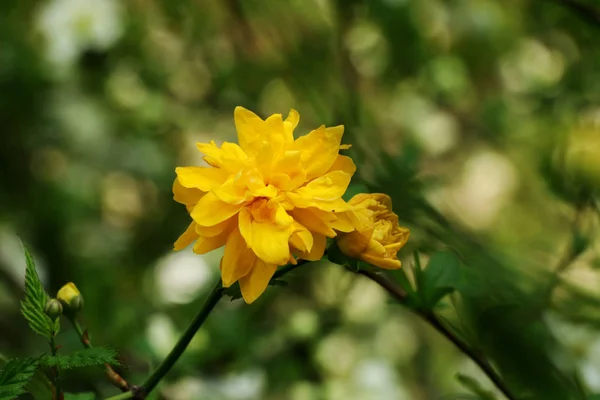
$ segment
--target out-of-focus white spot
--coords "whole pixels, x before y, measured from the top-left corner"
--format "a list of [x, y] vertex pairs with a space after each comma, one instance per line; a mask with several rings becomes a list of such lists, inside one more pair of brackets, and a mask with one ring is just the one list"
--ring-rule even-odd
[[450, 201], [456, 215], [467, 225], [475, 229], [483, 229], [493, 222], [498, 213], [514, 192], [518, 183], [518, 176], [514, 165], [503, 155], [490, 151], [481, 151], [470, 158], [465, 164], [462, 179], [456, 186], [450, 189], [447, 197]]
[[170, 253], [159, 260], [155, 269], [155, 278], [158, 296], [163, 303], [186, 304], [194, 300], [206, 285], [212, 276], [212, 272], [203, 257], [195, 254], [189, 248], [188, 250]]
[[379, 28], [374, 24], [365, 21], [355, 24], [350, 30], [345, 39], [345, 44], [349, 51], [351, 61], [359, 73], [364, 76], [369, 77], [380, 75], [385, 69], [388, 63], [388, 52], [386, 39], [381, 33]]
[[377, 284], [365, 279], [357, 279], [347, 296], [345, 301], [342, 306], [344, 314], [349, 321], [366, 323], [379, 321], [384, 315], [386, 310], [385, 306], [387, 299], [387, 295]]
[[41, 6], [37, 20], [37, 26], [46, 39], [46, 54], [49, 61], [61, 69], [72, 65], [84, 50], [105, 50], [112, 46], [119, 38], [123, 31], [122, 22], [123, 10], [120, 2], [113, 0], [51, 0]]
[[555, 84], [562, 78], [565, 68], [565, 63], [563, 55], [558, 50], [550, 50], [543, 44], [538, 41], [531, 39], [526, 39], [521, 41], [515, 50], [507, 55], [501, 62], [500, 70], [503, 81], [508, 90], [515, 92], [525, 92], [551, 86]]
[[320, 342], [316, 351], [316, 355], [317, 363], [329, 374], [333, 376], [348, 376], [356, 364], [358, 356], [356, 342], [350, 337], [341, 333], [336, 333], [327, 337]]
[[388, 316], [385, 321], [378, 325], [378, 329], [374, 339], [374, 347], [376, 354], [389, 360], [409, 363], [418, 350], [418, 340], [412, 328], [412, 325], [407, 323], [407, 320], [399, 317], [390, 317]]
[[148, 322], [146, 336], [149, 344], [157, 357], [164, 358], [171, 350], [178, 338], [178, 333], [170, 317], [165, 314], [158, 313], [151, 316]]
[[221, 395], [221, 398], [229, 400], [256, 400], [261, 399], [266, 385], [266, 377], [264, 372], [258, 369], [254, 369], [235, 374], [233, 374], [222, 379], [218, 384], [219, 391]]
[[434, 156], [440, 155], [452, 149], [457, 142], [458, 136], [458, 127], [454, 118], [450, 114], [439, 111], [431, 114], [422, 120], [421, 124], [415, 129], [415, 137], [425, 151]]
[[318, 316], [315, 311], [311, 310], [298, 310], [292, 314], [289, 320], [289, 328], [291, 334], [296, 337], [301, 338], [308, 338], [313, 336], [317, 333], [319, 326], [319, 320]]
[[164, 387], [163, 391], [168, 399], [177, 400], [191, 400], [200, 398], [206, 393], [206, 384], [199, 378], [188, 376], [179, 380], [174, 383]]
[[389, 399], [409, 399], [408, 395], [402, 390], [402, 386], [399, 383], [397, 375], [392, 365], [385, 360], [377, 359], [366, 359], [359, 363], [353, 373], [353, 381], [358, 390], [358, 395], [353, 398], [366, 400]]

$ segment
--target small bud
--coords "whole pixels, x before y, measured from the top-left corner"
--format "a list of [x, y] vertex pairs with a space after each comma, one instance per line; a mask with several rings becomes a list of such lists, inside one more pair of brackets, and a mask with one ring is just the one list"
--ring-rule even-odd
[[76, 312], [80, 311], [83, 307], [84, 303], [82, 296], [77, 288], [74, 283], [70, 282], [62, 287], [58, 292], [57, 297], [60, 302], [66, 307], [69, 312]]
[[56, 299], [50, 299], [47, 303], [44, 310], [45, 314], [49, 316], [53, 321], [57, 319], [61, 314], [62, 316], [63, 308], [60, 302]]

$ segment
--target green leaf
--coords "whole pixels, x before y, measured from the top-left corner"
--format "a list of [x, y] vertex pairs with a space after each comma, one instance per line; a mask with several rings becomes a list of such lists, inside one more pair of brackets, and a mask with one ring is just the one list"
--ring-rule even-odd
[[419, 279], [419, 290], [420, 296], [425, 306], [430, 309], [434, 307], [438, 302], [442, 298], [456, 289], [461, 280], [461, 268], [460, 261], [452, 252], [444, 251], [433, 254], [426, 268], [418, 275]]
[[96, 398], [96, 394], [91, 392], [84, 392], [82, 393], [64, 393], [64, 400], [95, 400]]
[[26, 263], [25, 288], [25, 299], [21, 303], [21, 311], [23, 315], [28, 322], [31, 329], [35, 332], [47, 338], [53, 337], [59, 330], [59, 320], [52, 321], [45, 313], [44, 309], [49, 298], [38, 276], [33, 258], [27, 247], [23, 246]]
[[30, 394], [34, 399], [39, 400], [44, 400], [51, 399], [53, 394], [53, 385], [45, 374], [39, 368], [25, 388], [26, 392]]
[[406, 298], [405, 305], [409, 307], [414, 309], [418, 309], [422, 308], [422, 302], [418, 294], [413, 287], [408, 277], [404, 268], [393, 270], [387, 271], [388, 275], [392, 276], [395, 281], [405, 290], [406, 294]]
[[466, 388], [481, 398], [481, 400], [497, 400], [496, 396], [490, 391], [483, 389], [479, 383], [473, 378], [460, 373], [456, 375], [457, 380]]
[[229, 296], [231, 301], [237, 300], [242, 298], [241, 290], [238, 282], [235, 283], [227, 288], [223, 288], [221, 289], [224, 296]]
[[94, 348], [84, 349], [69, 355], [59, 355], [53, 356], [49, 355], [45, 356], [40, 360], [40, 364], [50, 367], [58, 367], [65, 370], [105, 364], [117, 365], [121, 364], [116, 359], [117, 354], [115, 350], [109, 348], [95, 347]]
[[0, 371], [0, 400], [9, 400], [17, 397], [25, 392], [25, 387], [37, 371], [39, 358], [25, 358], [23, 359], [12, 359], [7, 362]]

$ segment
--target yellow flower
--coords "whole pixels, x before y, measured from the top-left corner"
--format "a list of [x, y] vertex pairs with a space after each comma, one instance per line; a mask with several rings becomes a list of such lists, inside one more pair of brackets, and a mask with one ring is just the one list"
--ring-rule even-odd
[[57, 294], [57, 299], [66, 306], [69, 310], [74, 311], [80, 311], [83, 307], [83, 298], [79, 291], [73, 282], [69, 282], [60, 289]]
[[410, 233], [408, 229], [398, 225], [398, 217], [392, 210], [392, 205], [390, 197], [384, 194], [363, 194], [355, 195], [348, 203], [352, 206], [351, 216], [356, 226], [356, 231], [340, 234], [337, 238], [337, 244], [341, 252], [350, 257], [362, 260], [378, 267], [388, 269], [396, 269], [401, 267], [401, 263], [397, 258], [397, 253], [407, 242]]
[[356, 167], [350, 158], [339, 154], [341, 140], [344, 126], [329, 127], [322, 126], [306, 135], [294, 140], [293, 132], [299, 121], [299, 114], [293, 109], [284, 121], [279, 113], [264, 120], [243, 107], [236, 107], [234, 115], [239, 144], [225, 142], [219, 147], [213, 142], [196, 144], [209, 167], [180, 167], [176, 169], [177, 177], [173, 186], [174, 200], [185, 205], [193, 220], [187, 229], [175, 243], [175, 250], [180, 250], [195, 241], [194, 252], [202, 254], [225, 245], [225, 251], [221, 263], [222, 286], [228, 287], [239, 280], [242, 294], [247, 303], [251, 303], [263, 293], [278, 266], [296, 262], [295, 256], [308, 260], [318, 260], [323, 256], [327, 237], [336, 237], [336, 231], [349, 232], [354, 228], [346, 212], [351, 208], [341, 197], [345, 192]]

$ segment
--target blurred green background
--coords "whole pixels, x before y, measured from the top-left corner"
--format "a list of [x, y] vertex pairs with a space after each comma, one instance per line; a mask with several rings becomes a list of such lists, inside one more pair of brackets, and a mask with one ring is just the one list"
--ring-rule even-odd
[[[600, 391], [600, 283], [595, 192], [600, 185], [600, 21], [585, 7], [600, 7], [591, 0], [579, 8], [572, 1], [496, 0], [1, 0], [0, 13], [0, 351], [10, 357], [46, 351], [44, 340], [30, 332], [19, 311], [25, 265], [18, 237], [31, 247], [48, 290], [53, 294], [67, 281], [75, 282], [87, 300], [83, 319], [95, 344], [116, 347], [128, 368], [122, 372], [130, 382], [140, 383], [169, 350], [218, 276], [219, 250], [204, 256], [172, 251], [172, 244], [189, 223], [185, 208], [171, 200], [175, 166], [203, 164], [194, 142], [234, 140], [233, 108], [239, 104], [264, 116], [296, 109], [302, 118], [297, 132], [302, 134], [322, 124], [347, 126], [344, 142], [354, 144], [351, 152], [359, 168], [350, 190], [384, 191], [393, 196], [395, 210], [413, 234], [400, 256], [410, 270], [412, 250], [421, 249], [425, 261], [434, 250], [448, 248], [458, 253], [470, 272], [439, 309], [474, 343], [489, 353], [507, 379], [536, 399], [566, 399]], [[290, 273], [288, 288], [275, 287], [250, 307], [239, 301], [222, 303], [161, 387], [157, 399], [289, 400], [483, 399], [456, 379], [457, 372], [473, 378], [486, 390], [496, 391], [482, 373], [446, 340], [403, 308], [391, 304], [383, 290], [325, 261]], [[116, 392], [104, 380], [100, 368], [67, 374], [66, 387], [72, 391]], [[78, 349], [78, 341], [65, 323], [58, 340], [67, 349]], [[558, 267], [565, 271], [556, 283], [550, 272]]]

